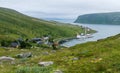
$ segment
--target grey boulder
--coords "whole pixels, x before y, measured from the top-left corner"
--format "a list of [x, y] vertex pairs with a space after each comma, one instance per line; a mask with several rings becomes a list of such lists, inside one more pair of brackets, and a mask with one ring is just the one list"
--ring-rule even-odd
[[1, 56], [3, 57], [0, 57], [0, 63], [5, 62], [9, 62], [13, 64], [15, 59], [15, 58], [5, 56]]
[[49, 66], [53, 64], [53, 62], [51, 61], [48, 61], [44, 62], [39, 62], [38, 65], [43, 66]]
[[26, 53], [24, 53], [16, 55], [17, 58], [27, 58], [32, 57], [32, 53], [30, 52]]

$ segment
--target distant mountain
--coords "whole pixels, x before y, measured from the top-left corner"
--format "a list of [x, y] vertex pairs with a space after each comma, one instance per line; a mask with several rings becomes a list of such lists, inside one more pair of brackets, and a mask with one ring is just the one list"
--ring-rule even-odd
[[40, 18], [51, 21], [56, 21], [66, 23], [73, 23], [74, 22], [74, 18], [64, 18], [60, 16], [59, 18], [59, 16], [57, 17], [55, 16], [59, 14], [49, 13], [48, 11], [48, 13], [37, 11], [22, 11], [24, 12], [21, 12], [25, 14], [36, 18]]
[[78, 33], [82, 32], [82, 31], [81, 27], [68, 24], [58, 22], [54, 21], [48, 21], [44, 20], [31, 17], [20, 13], [16, 11], [11, 9], [5, 8], [0, 7], [0, 39], [6, 38], [9, 39], [13, 38], [12, 39], [21, 37], [30, 38], [36, 37], [40, 37], [44, 35], [50, 35], [56, 38], [71, 37], [75, 36], [76, 32], [80, 32]]
[[110, 13], [100, 13], [88, 14], [82, 15], [77, 18], [75, 22], [76, 23], [83, 23], [96, 24], [120, 24], [120, 12], [112, 12]]

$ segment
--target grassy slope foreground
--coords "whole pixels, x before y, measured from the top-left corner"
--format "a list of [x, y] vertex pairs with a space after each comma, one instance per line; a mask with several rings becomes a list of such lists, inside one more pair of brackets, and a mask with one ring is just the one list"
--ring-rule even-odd
[[5, 8], [0, 8], [0, 39], [14, 39], [22, 37], [23, 39], [24, 37], [27, 38], [40, 37], [44, 35], [51, 35], [51, 36], [59, 38], [64, 37], [71, 37], [76, 36], [74, 35], [78, 32], [82, 32], [83, 31], [80, 27], [71, 25], [70, 24], [66, 24], [57, 22], [47, 21], [40, 19], [35, 18], [24, 15], [14, 10]]
[[[60, 50], [60, 51], [55, 54], [57, 55], [54, 55], [48, 56], [42, 59], [47, 60], [51, 60], [55, 61], [57, 66], [61, 68], [66, 73], [120, 73], [120, 45], [119, 46], [120, 40], [120, 34], [113, 37], [110, 37], [106, 39], [95, 41], [97, 42], [90, 42], [83, 44], [77, 45], [68, 49]], [[78, 58], [78, 60], [73, 60], [76, 58]]]
[[120, 12], [112, 12], [108, 13], [97, 13], [89, 14], [81, 15], [76, 19], [75, 23], [82, 23], [95, 24], [120, 24]]
[[[9, 50], [2, 48], [0, 50], [0, 56], [2, 56], [2, 55], [14, 57], [16, 54], [21, 53], [28, 52], [32, 52], [33, 56], [33, 57], [26, 59], [17, 59], [15, 60], [15, 64], [12, 65], [7, 63], [4, 63], [0, 65], [0, 73], [30, 73], [31, 70], [31, 73], [49, 73], [53, 73], [53, 70], [59, 69], [63, 71], [63, 73], [120, 73], [120, 44], [119, 46], [120, 40], [120, 34], [115, 36], [93, 42], [90, 42], [74, 46], [74, 47], [69, 48], [65, 48], [58, 50], [55, 52], [53, 52], [49, 49], [38, 49], [40, 48], [34, 49], [36, 48], [32, 49], [28, 50], [28, 49], [21, 50], [17, 49], [13, 49]], [[48, 67], [39, 67], [37, 63], [41, 61], [53, 61], [54, 63], [54, 64]], [[46, 52], [48, 52], [48, 54], [43, 54]]]

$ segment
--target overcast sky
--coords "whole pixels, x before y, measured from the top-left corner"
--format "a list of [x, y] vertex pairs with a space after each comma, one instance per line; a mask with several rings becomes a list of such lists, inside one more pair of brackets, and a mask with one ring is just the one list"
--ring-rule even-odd
[[38, 16], [45, 18], [45, 17], [48, 18], [75, 18], [79, 15], [91, 13], [106, 12], [119, 12], [120, 10], [120, 0], [0, 0], [0, 7], [5, 7], [14, 9], [24, 13], [29, 13], [29, 14], [34, 12], [36, 14], [32, 14], [37, 16], [38, 13], [40, 15]]

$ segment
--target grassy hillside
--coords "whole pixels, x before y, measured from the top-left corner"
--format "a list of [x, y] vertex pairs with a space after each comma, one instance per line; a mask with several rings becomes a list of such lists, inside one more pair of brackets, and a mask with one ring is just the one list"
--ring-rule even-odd
[[120, 12], [113, 12], [109, 13], [99, 13], [87, 14], [79, 16], [76, 20], [75, 23], [83, 23], [96, 24], [120, 24]]
[[0, 39], [14, 39], [22, 37], [23, 38], [27, 38], [40, 37], [44, 35], [50, 35], [57, 38], [66, 37], [71, 37], [75, 36], [76, 32], [81, 32], [84, 31], [80, 28], [82, 27], [76, 26], [75, 26], [68, 24], [61, 23], [57, 22], [47, 21], [40, 19], [35, 18], [27, 16], [16, 11], [11, 9], [4, 8], [0, 8]]
[[[31, 71], [31, 73], [34, 71], [34, 72], [39, 73], [39, 72], [44, 73], [53, 73], [53, 71], [58, 69], [63, 71], [63, 73], [120, 73], [120, 44], [119, 46], [120, 40], [120, 34], [106, 39], [99, 40], [95, 42], [90, 42], [83, 44], [77, 45], [73, 47], [69, 48], [65, 48], [58, 50], [55, 52], [53, 52], [49, 49], [42, 49], [38, 48], [30, 49], [23, 49], [21, 50], [17, 49], [13, 49], [9, 50], [2, 48], [0, 50], [0, 56], [8, 56], [15, 57], [16, 54], [27, 52], [32, 52], [33, 56], [33, 57], [30, 58], [18, 59], [15, 60], [15, 64], [11, 65], [7, 63], [4, 63], [0, 65], [0, 73], [24, 73], [22, 72], [27, 73]], [[38, 62], [42, 62], [40, 61], [53, 61], [54, 63], [53, 65], [46, 67], [42, 67], [38, 66]], [[43, 54], [47, 52], [49, 53], [45, 54]]]

